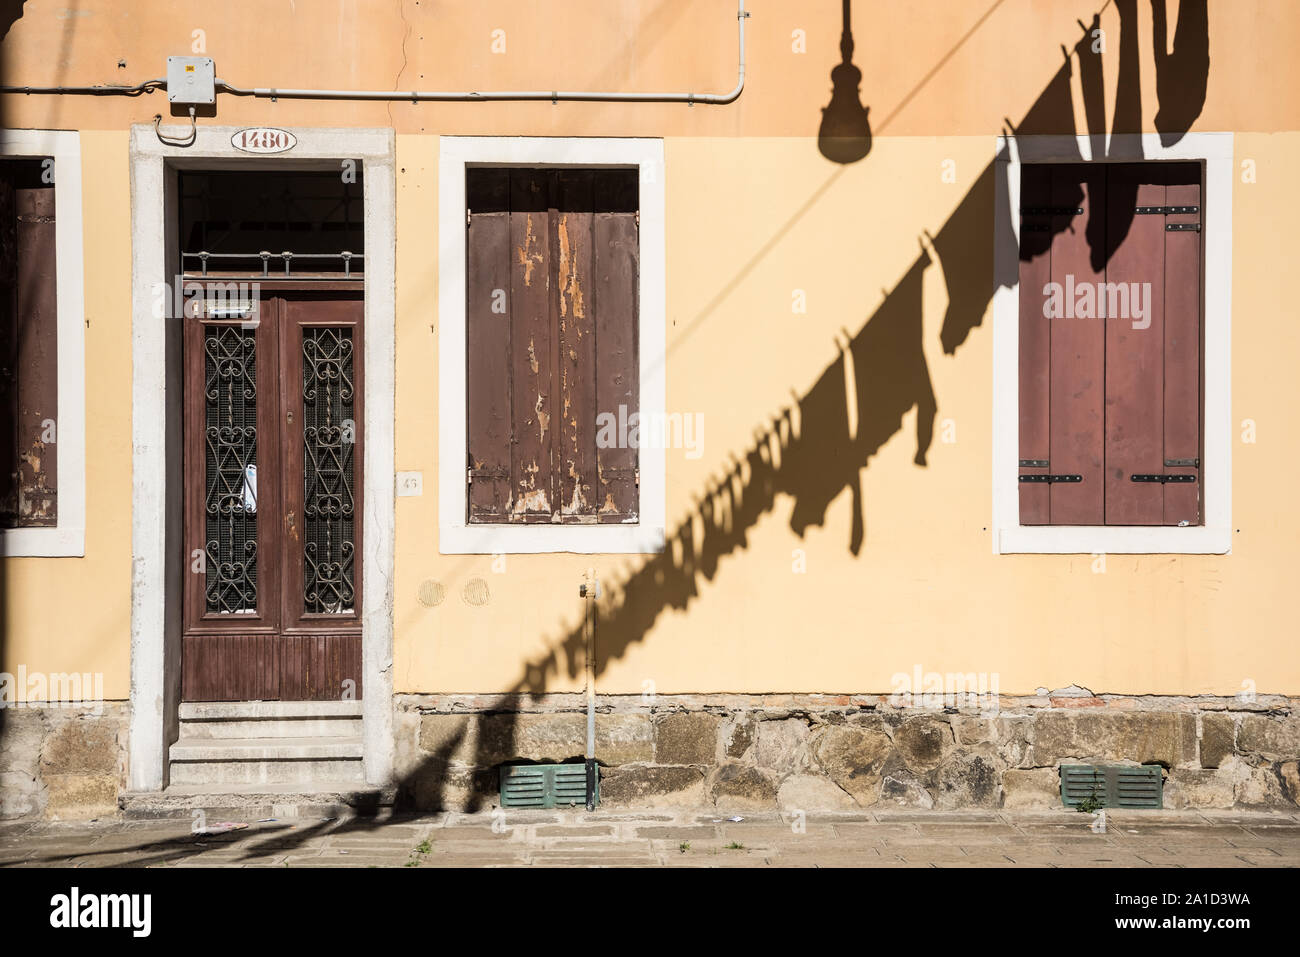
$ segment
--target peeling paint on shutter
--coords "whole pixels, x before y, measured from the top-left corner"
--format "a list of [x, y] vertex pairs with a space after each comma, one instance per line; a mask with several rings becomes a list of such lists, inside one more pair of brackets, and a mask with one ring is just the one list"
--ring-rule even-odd
[[[638, 293], [639, 253], [637, 213], [638, 203], [636, 172], [626, 170], [608, 170], [595, 173], [596, 212], [593, 225], [595, 325], [599, 353], [597, 361], [596, 402], [598, 416], [609, 416], [605, 422], [635, 422], [639, 411]], [[627, 444], [608, 444], [597, 448], [597, 508], [600, 522], [635, 522], [638, 517], [638, 451]]]
[[16, 286], [17, 282], [16, 219], [14, 212], [14, 185], [11, 176], [0, 175], [0, 421], [6, 424], [0, 436], [0, 523], [5, 527], [17, 526], [18, 503], [16, 422], [18, 417], [17, 330]]
[[481, 170], [467, 180], [467, 202], [470, 211], [467, 274], [468, 418], [469, 517], [471, 521], [504, 521], [510, 510], [511, 394], [511, 314], [509, 310], [511, 225], [508, 201], [509, 184], [507, 171]]
[[57, 415], [58, 397], [55, 191], [52, 186], [40, 183], [40, 160], [3, 164], [0, 181], [0, 350], [2, 404], [6, 426], [0, 458], [0, 523], [8, 527], [56, 526], [57, 522]]
[[550, 522], [556, 509], [554, 481], [554, 437], [557, 424], [553, 366], [556, 346], [551, 317], [551, 290], [554, 284], [551, 236], [554, 204], [549, 173], [539, 170], [517, 170], [510, 172], [510, 253], [511, 275], [510, 318], [514, 349], [510, 366], [514, 390], [510, 472], [511, 506], [505, 522]]
[[[469, 210], [468, 279], [469, 521], [483, 523], [560, 523], [635, 522], [637, 518], [637, 450], [629, 445], [629, 418], [638, 412], [637, 335], [637, 173], [633, 170], [471, 170], [467, 178]], [[601, 447], [598, 436], [604, 410], [615, 416], [614, 447]], [[497, 264], [506, 263], [508, 282], [498, 277]], [[495, 220], [502, 217], [509, 223], [506, 236]], [[501, 287], [508, 288], [501, 314]], [[510, 411], [503, 421], [501, 403]]]
[[559, 352], [556, 365], [559, 384], [558, 463], [559, 513], [567, 521], [595, 522], [597, 513], [596, 442], [596, 381], [598, 358], [592, 302], [593, 174], [589, 171], [560, 171], [556, 177], [558, 210], [554, 231], [557, 279], [553, 294], [557, 315]]

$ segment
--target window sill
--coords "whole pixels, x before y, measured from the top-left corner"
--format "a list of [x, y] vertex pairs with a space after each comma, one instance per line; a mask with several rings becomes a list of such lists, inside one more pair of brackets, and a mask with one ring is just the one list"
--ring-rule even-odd
[[37, 527], [32, 528], [0, 529], [0, 556], [8, 558], [21, 557], [85, 557], [84, 529], [63, 527]]
[[664, 550], [665, 528], [644, 525], [504, 525], [467, 525], [441, 526], [439, 537], [439, 554], [528, 554], [551, 553], [612, 554], [656, 554]]
[[1012, 526], [997, 530], [994, 541], [994, 552], [1000, 554], [1228, 554], [1231, 550], [1231, 529], [1224, 527], [1196, 526], [1183, 527], [1165, 526]]

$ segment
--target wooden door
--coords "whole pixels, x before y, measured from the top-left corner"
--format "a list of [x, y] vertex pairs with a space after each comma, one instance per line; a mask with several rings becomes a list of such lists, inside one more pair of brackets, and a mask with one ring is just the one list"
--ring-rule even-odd
[[185, 632], [182, 644], [182, 699], [189, 701], [266, 700], [335, 700], [361, 696], [360, 600], [363, 433], [362, 298], [354, 293], [272, 291], [261, 296], [256, 318], [184, 318], [185, 386]]

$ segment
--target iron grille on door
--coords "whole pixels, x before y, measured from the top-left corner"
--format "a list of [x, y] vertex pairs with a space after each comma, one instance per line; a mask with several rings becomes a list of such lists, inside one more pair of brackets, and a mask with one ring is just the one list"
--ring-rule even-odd
[[186, 625], [182, 643], [182, 693], [184, 700], [329, 699], [360, 695], [361, 472], [363, 435], [362, 299], [353, 290], [263, 290], [257, 315], [242, 319], [186, 317], [186, 507]]
[[204, 548], [206, 572], [205, 605], [207, 614], [254, 613], [257, 607], [257, 395], [258, 389], [256, 335], [237, 326], [213, 325], [204, 328], [204, 466], [206, 543]]
[[304, 610], [312, 615], [355, 611], [354, 561], [355, 557], [354, 511], [355, 388], [353, 382], [353, 344], [350, 330], [329, 327], [304, 329], [302, 343], [304, 483], [304, 516], [303, 555], [305, 563]]
[[0, 160], [0, 423], [0, 528], [56, 526], [57, 522], [58, 445], [55, 434], [58, 399], [56, 244], [55, 188], [49, 176], [51, 159]]

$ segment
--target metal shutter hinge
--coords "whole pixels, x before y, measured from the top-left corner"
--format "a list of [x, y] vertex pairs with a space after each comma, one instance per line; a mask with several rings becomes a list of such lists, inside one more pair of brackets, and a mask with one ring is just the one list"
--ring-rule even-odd
[[1019, 476], [1019, 482], [1024, 483], [1044, 484], [1059, 483], [1078, 483], [1082, 481], [1082, 476], [1075, 474], [1059, 474], [1057, 475], [1023, 475]]
[[1197, 480], [1195, 475], [1132, 474], [1131, 481], [1137, 483], [1193, 483]]

